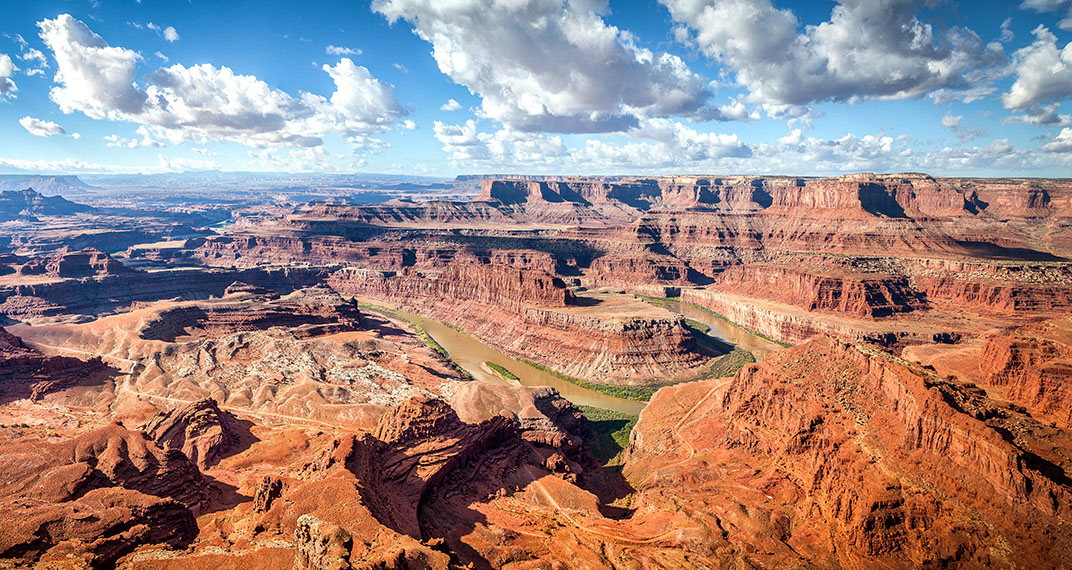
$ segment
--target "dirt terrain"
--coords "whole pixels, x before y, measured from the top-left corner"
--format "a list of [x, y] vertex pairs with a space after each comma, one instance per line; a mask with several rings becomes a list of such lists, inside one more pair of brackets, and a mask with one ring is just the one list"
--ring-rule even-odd
[[[475, 199], [456, 201], [392, 194], [376, 205], [355, 200], [214, 204], [206, 202], [81, 203], [78, 180], [38, 180], [70, 198], [17, 189], [0, 194], [0, 508], [11, 516], [0, 536], [0, 567], [184, 569], [649, 568], [1072, 568], [1072, 183], [1067, 180], [935, 178], [919, 174], [859, 174], [834, 178], [732, 176], [467, 178], [459, 181]], [[640, 416], [572, 404], [567, 391], [525, 383], [530, 369], [597, 398], [632, 398], [646, 403]], [[437, 329], [465, 336], [492, 355], [464, 365], [436, 340]], [[765, 347], [760, 363], [736, 339], [744, 335]]]

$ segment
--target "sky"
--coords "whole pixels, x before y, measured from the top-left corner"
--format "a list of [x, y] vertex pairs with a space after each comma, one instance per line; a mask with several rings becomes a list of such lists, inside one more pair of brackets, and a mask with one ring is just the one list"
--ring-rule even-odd
[[850, 172], [922, 172], [946, 176], [1072, 176], [1072, 0], [973, 1], [845, 0], [839, 2], [767, 0], [383, 0], [364, 1], [8, 0], [0, 17], [0, 173], [155, 173], [205, 170], [400, 174], [447, 177], [474, 173], [561, 174], [759, 174], [832, 175]]

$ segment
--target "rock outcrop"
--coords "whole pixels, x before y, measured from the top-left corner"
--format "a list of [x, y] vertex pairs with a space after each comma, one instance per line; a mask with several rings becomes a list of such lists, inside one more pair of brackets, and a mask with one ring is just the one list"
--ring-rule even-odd
[[93, 378], [104, 378], [108, 373], [108, 368], [98, 356], [85, 361], [73, 357], [53, 356], [46, 356], [28, 346], [19, 338], [0, 327], [0, 399], [6, 400], [28, 398], [34, 401], [41, 399], [45, 395], [84, 382]]
[[94, 211], [94, 208], [69, 201], [59, 196], [47, 197], [31, 189], [23, 190], [6, 190], [0, 191], [0, 222], [43, 216], [62, 216]]
[[747, 366], [731, 381], [714, 381], [664, 388], [655, 396], [632, 434], [626, 471], [638, 485], [640, 499], [633, 504], [640, 511], [667, 508], [672, 504], [689, 504], [694, 522], [724, 530], [715, 542], [727, 541], [730, 557], [780, 566], [863, 567], [880, 561], [887, 567], [1061, 567], [1070, 563], [1064, 532], [1072, 515], [1072, 489], [1068, 477], [1067, 442], [1030, 417], [989, 399], [979, 391], [951, 384], [877, 350], [824, 337], [777, 354], [761, 364]]
[[242, 430], [239, 420], [231, 414], [220, 409], [216, 401], [211, 399], [203, 399], [183, 406], [162, 412], [153, 417], [142, 429], [148, 438], [164, 449], [178, 449], [191, 461], [203, 470], [217, 463], [223, 454], [230, 450], [240, 442]]
[[185, 547], [197, 533], [193, 511], [206, 502], [206, 484], [195, 465], [177, 450], [161, 449], [138, 433], [114, 424], [66, 441], [51, 443], [30, 439], [3, 442], [0, 457], [0, 508], [8, 514], [7, 531], [0, 533], [0, 559], [17, 559], [28, 562], [80, 558], [94, 566], [108, 566], [143, 543]]
[[355, 303], [347, 301], [326, 286], [304, 288], [282, 297], [272, 291], [237, 282], [226, 288], [223, 299], [180, 303], [160, 312], [155, 318], [146, 322], [138, 332], [141, 338], [173, 342], [180, 336], [192, 335], [201, 338], [218, 338], [239, 332], [263, 330], [273, 327], [293, 328], [299, 336], [311, 336], [356, 330], [360, 323], [360, 314]]
[[1065, 316], [1020, 328], [1011, 333], [992, 336], [986, 342], [978, 358], [981, 384], [998, 387], [1009, 400], [1025, 407], [1033, 414], [1053, 421], [1064, 429], [1072, 429], [1072, 317]]

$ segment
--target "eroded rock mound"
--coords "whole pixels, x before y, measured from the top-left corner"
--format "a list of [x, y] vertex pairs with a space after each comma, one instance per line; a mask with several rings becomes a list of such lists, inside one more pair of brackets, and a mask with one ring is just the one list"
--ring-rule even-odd
[[495, 382], [469, 382], [456, 387], [450, 397], [451, 406], [463, 422], [475, 424], [500, 416], [510, 417], [524, 440], [558, 449], [573, 449], [582, 444], [575, 434], [584, 433], [586, 420], [581, 412], [560, 395], [553, 387], [524, 387], [510, 386]]
[[149, 421], [143, 429], [147, 436], [159, 446], [165, 449], [177, 449], [203, 470], [217, 463], [222, 455], [240, 443], [244, 429], [237, 418], [228, 412], [221, 410], [215, 400], [207, 398], [183, 406], [159, 413]]
[[84, 559], [95, 566], [106, 566], [142, 544], [187, 545], [197, 533], [193, 512], [206, 501], [206, 484], [194, 464], [179, 451], [160, 449], [140, 433], [114, 424], [56, 444], [30, 439], [4, 442], [0, 459], [0, 510], [9, 514], [8, 530], [0, 534], [0, 558], [28, 561], [56, 559], [61, 560], [69, 556]]

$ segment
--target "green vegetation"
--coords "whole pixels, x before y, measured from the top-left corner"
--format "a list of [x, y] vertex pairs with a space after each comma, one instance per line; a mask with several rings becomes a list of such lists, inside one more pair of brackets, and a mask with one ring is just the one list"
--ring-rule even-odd
[[486, 365], [504, 379], [510, 381], [520, 381], [519, 377], [514, 374], [507, 369], [497, 364], [490, 361], [485, 361], [484, 364]]
[[603, 464], [619, 464], [621, 460], [621, 454], [628, 444], [630, 433], [637, 422], [638, 416], [591, 406], [577, 406], [588, 419], [594, 433], [586, 442], [594, 457]]
[[657, 390], [668, 384], [622, 385], [610, 385], [584, 381], [551, 369], [541, 364], [525, 359], [518, 359], [519, 361], [563, 380], [593, 391], [620, 398], [647, 402]]
[[735, 346], [730, 353], [724, 355], [715, 361], [703, 375], [697, 380], [729, 377], [735, 375], [741, 368], [747, 364], [756, 362], [754, 355], [750, 352]]
[[710, 335], [711, 327], [708, 325], [699, 321], [685, 317], [686, 326], [691, 329], [706, 335]]

